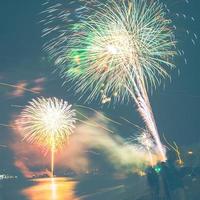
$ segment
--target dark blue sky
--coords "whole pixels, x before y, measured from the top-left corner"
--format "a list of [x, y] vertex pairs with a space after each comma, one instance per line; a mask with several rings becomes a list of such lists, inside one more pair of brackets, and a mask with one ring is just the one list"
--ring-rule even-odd
[[[32, 1], [22, 0], [13, 1], [9, 0], [2, 0], [0, 8], [0, 82], [15, 84], [24, 84], [29, 88], [40, 87], [42, 96], [52, 96], [61, 97], [73, 103], [76, 100], [72, 94], [67, 93], [67, 89], [61, 86], [63, 81], [55, 74], [52, 74], [53, 68], [53, 64], [48, 62], [42, 50], [41, 27], [38, 23], [40, 19], [39, 13], [41, 9], [42, 0], [36, 0]], [[177, 70], [172, 71], [172, 82], [166, 81], [166, 88], [158, 88], [150, 97], [153, 109], [159, 130], [161, 134], [165, 134], [169, 139], [174, 140], [179, 144], [187, 145], [200, 142], [200, 83], [200, 61], [199, 54], [200, 50], [199, 41], [197, 41], [195, 46], [191, 44], [191, 37], [180, 37], [180, 46], [184, 49], [188, 62], [187, 66], [184, 63], [184, 58], [179, 58], [175, 61], [177, 66], [180, 70], [180, 76], [178, 76]], [[20, 110], [10, 105], [16, 104], [19, 105], [24, 105], [36, 95], [27, 92], [23, 94], [8, 87], [4, 87], [0, 86], [0, 123], [8, 124], [11, 119], [13, 114]], [[172, 5], [173, 12], [182, 12], [194, 17], [196, 21], [192, 23], [192, 20], [180, 20], [177, 26], [181, 30], [186, 28], [198, 34], [200, 30], [200, 12], [199, 14], [200, 4], [199, 0], [194, 0], [187, 4], [183, 3]], [[114, 108], [104, 109], [109, 116], [115, 119], [120, 119], [116, 116], [123, 116], [134, 122], [139, 123], [141, 121], [134, 109], [133, 105], [118, 105]], [[0, 128], [0, 138], [1, 143], [5, 144], [12, 140], [13, 136], [12, 132], [6, 128]], [[127, 135], [135, 132], [125, 124], [122, 131]], [[0, 157], [0, 164], [4, 160], [6, 156], [11, 156], [9, 151], [3, 149], [4, 155]], [[101, 107], [96, 104], [90, 105], [100, 111]], [[180, 36], [185, 33], [179, 32]]]

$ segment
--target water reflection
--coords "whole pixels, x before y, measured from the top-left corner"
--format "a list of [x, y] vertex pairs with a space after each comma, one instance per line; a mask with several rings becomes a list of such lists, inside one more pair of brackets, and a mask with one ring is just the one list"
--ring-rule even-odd
[[74, 200], [80, 200], [75, 194], [75, 188], [77, 184], [77, 182], [72, 179], [66, 178], [43, 178], [41, 179], [37, 179], [33, 180], [34, 184], [34, 186], [29, 187], [23, 190], [22, 193], [28, 200]]

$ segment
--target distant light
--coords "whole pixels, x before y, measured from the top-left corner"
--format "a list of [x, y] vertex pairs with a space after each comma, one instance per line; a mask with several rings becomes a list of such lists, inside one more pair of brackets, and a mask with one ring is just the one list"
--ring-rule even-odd
[[15, 179], [19, 177], [7, 174], [0, 174], [0, 180], [9, 179]]
[[180, 159], [176, 161], [179, 166], [183, 166], [184, 165], [184, 161]]
[[188, 151], [188, 154], [191, 155], [193, 154], [193, 151]]
[[154, 170], [158, 173], [160, 173], [161, 169], [162, 169], [161, 166], [158, 166], [154, 167]]
[[143, 171], [139, 171], [138, 174], [141, 176], [145, 176], [147, 174]]

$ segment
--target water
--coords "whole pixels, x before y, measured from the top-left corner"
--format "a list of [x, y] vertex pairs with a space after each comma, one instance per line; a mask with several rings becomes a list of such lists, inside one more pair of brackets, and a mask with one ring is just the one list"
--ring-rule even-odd
[[131, 176], [125, 179], [117, 179], [110, 176], [89, 176], [83, 177], [78, 181], [74, 179], [70, 178], [63, 177], [59, 178], [46, 178], [27, 180], [22, 180], [18, 179], [14, 180], [6, 181], [2, 184], [2, 188], [0, 188], [0, 200], [103, 200], [117, 200], [115, 199], [131, 200], [135, 199], [140, 200], [146, 200], [145, 196], [149, 196], [145, 178], [136, 176], [131, 177]]
[[48, 178], [44, 179], [37, 179], [32, 181], [35, 183], [34, 185], [24, 189], [20, 192], [29, 200], [76, 200], [74, 199], [79, 200], [79, 199], [75, 194], [75, 189], [77, 182], [71, 179], [63, 178]]
[[[75, 180], [75, 179], [63, 177], [59, 178], [46, 178], [27, 180], [22, 179], [10, 180], [2, 182], [0, 180], [0, 200], [103, 200], [114, 200], [118, 199], [129, 200], [150, 200], [150, 191], [146, 183], [146, 177], [130, 176], [125, 179], [117, 179], [110, 176], [87, 176], [85, 177], [79, 178], [79, 181]], [[190, 177], [185, 177], [184, 182], [185, 189], [184, 193], [185, 199], [199, 199], [199, 192], [200, 180], [199, 178], [193, 179]], [[172, 198], [177, 200], [179, 199], [183, 200], [184, 198]], [[163, 191], [161, 191], [160, 195], [163, 196]], [[178, 190], [174, 194], [180, 193]]]
[[9, 183], [9, 188], [7, 184], [3, 187], [6, 188], [1, 192], [0, 196], [0, 200], [79, 200], [75, 193], [75, 189], [78, 182], [74, 180], [69, 178], [43, 178], [39, 179], [35, 179], [31, 180], [25, 184], [26, 183], [18, 183], [17, 179], [14, 183]]

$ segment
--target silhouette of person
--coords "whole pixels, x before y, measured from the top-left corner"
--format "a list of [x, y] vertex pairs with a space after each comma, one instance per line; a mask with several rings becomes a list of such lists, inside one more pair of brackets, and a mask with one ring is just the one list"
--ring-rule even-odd
[[171, 193], [171, 187], [170, 185], [172, 181], [171, 179], [172, 179], [170, 170], [167, 164], [168, 163], [163, 162], [159, 165], [161, 165], [161, 174], [160, 172], [161, 176], [163, 185], [164, 196], [166, 199], [167, 200], [172, 200]]
[[184, 200], [185, 198], [184, 191], [184, 187], [182, 179], [180, 172], [175, 166], [172, 160], [169, 160], [165, 163], [161, 163], [162, 170], [161, 171], [161, 175], [163, 183], [165, 196], [167, 200], [171, 200], [174, 199], [178, 200], [179, 199]]
[[153, 168], [154, 167], [148, 167], [146, 171], [147, 175], [147, 180], [151, 193], [151, 199], [154, 200], [159, 200], [160, 188], [159, 180], [159, 176]]

